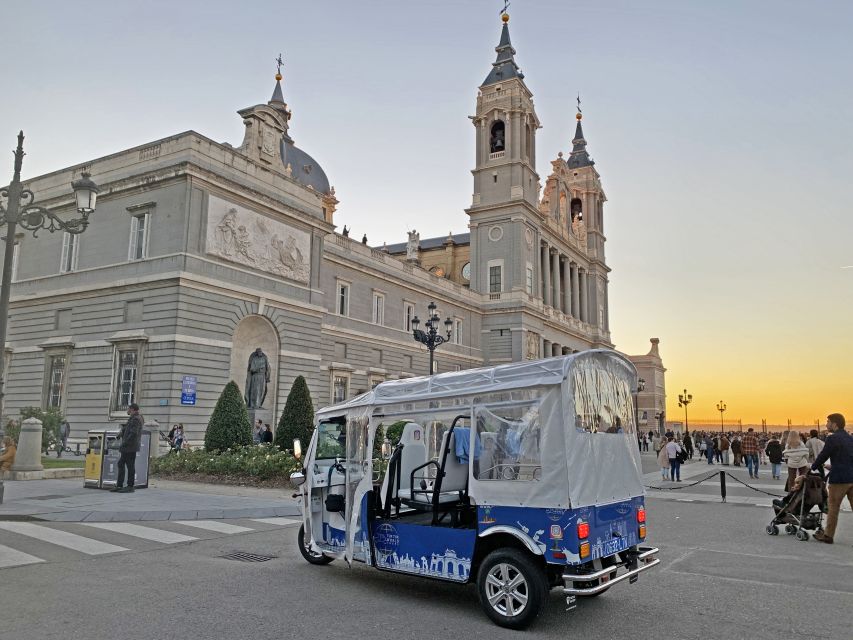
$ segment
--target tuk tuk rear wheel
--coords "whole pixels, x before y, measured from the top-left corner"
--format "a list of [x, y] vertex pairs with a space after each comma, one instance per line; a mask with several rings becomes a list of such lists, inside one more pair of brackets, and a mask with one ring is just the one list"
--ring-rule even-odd
[[298, 533], [298, 544], [301, 555], [308, 563], [315, 565], [325, 565], [331, 563], [334, 559], [321, 553], [318, 554], [311, 550], [309, 542], [305, 540], [304, 524], [300, 526]]
[[499, 626], [515, 629], [526, 629], [539, 614], [544, 604], [547, 592], [546, 577], [544, 572], [525, 552], [512, 548], [504, 548], [493, 551], [487, 555], [480, 566], [477, 576], [477, 585], [480, 602], [487, 616]]

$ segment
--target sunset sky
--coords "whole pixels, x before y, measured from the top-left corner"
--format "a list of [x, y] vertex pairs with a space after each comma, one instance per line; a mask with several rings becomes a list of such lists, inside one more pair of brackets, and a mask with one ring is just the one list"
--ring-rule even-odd
[[[728, 404], [727, 418], [810, 424], [837, 410], [853, 419], [853, 267], [853, 228], [853, 121], [850, 116], [853, 99], [853, 3], [842, 1], [796, 2], [784, 0], [600, 0], [596, 2], [512, 0], [510, 33], [543, 125], [537, 137], [537, 165], [543, 181], [556, 152], [571, 150], [576, 94], [581, 93], [585, 133], [609, 200], [605, 208], [612, 336], [618, 349], [632, 354], [648, 352], [649, 337], [658, 337], [667, 372], [668, 418], [678, 418], [677, 395], [685, 386], [694, 397], [690, 416], [714, 420], [719, 399]], [[252, 1], [32, 2], [5, 5], [0, 55], [5, 98], [0, 103], [0, 148], [13, 149], [19, 128], [26, 133], [24, 177], [31, 177], [187, 130], [239, 145], [244, 127], [236, 110], [270, 99], [277, 53], [284, 53], [284, 96], [293, 112], [290, 131], [296, 142], [322, 164], [342, 201], [335, 221], [375, 244], [405, 241], [407, 229], [417, 228], [422, 238], [465, 232], [472, 188], [474, 130], [467, 117], [474, 112], [476, 92], [493, 62], [500, 29], [498, 0], [414, 2]], [[11, 179], [12, 157], [7, 154], [0, 167]]]

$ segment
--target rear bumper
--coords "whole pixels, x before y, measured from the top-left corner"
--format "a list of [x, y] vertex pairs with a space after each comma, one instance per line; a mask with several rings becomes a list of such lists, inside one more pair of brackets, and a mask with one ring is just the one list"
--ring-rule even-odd
[[[564, 586], [564, 594], [568, 596], [590, 596], [601, 592], [613, 585], [627, 579], [631, 582], [635, 582], [639, 574], [659, 564], [661, 560], [656, 557], [659, 552], [659, 548], [647, 547], [637, 547], [633, 554], [629, 549], [629, 561], [588, 574], [563, 574]], [[578, 583], [592, 586], [578, 587]]]

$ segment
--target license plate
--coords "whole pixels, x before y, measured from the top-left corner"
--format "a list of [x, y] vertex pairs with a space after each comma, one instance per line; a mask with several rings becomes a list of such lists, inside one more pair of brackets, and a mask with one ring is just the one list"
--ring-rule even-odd
[[609, 574], [604, 576], [600, 579], [600, 583], [602, 584], [606, 583], [610, 581], [610, 576]]

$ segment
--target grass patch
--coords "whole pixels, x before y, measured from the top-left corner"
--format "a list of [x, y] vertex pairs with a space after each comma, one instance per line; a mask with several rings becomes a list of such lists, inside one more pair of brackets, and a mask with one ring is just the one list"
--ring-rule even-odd
[[58, 458], [54, 457], [42, 457], [41, 463], [45, 469], [68, 468], [83, 468], [85, 465], [85, 458], [76, 456]]

